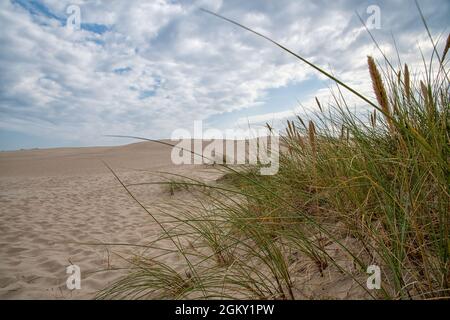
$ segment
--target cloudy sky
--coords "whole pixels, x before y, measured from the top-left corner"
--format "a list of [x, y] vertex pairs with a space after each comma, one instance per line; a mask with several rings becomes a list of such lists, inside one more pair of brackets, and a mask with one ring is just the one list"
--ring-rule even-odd
[[[393, 34], [403, 62], [409, 62], [417, 71], [420, 67], [419, 48], [427, 55], [431, 48], [413, 0], [375, 1], [314, 1], [206, 0], [194, 1], [154, 0], [145, 1], [7, 0], [0, 3], [0, 150], [41, 147], [106, 145], [131, 142], [105, 137], [109, 134], [145, 136], [151, 138], [168, 138], [176, 128], [193, 128], [193, 120], [203, 120], [205, 127], [224, 129], [282, 120], [306, 108], [313, 108], [313, 98], [318, 95], [325, 105], [329, 100], [330, 82], [291, 56], [248, 32], [199, 10], [206, 8], [238, 21], [267, 35], [314, 62], [324, 67], [371, 97], [366, 68], [366, 55], [379, 56], [368, 34], [357, 17], [357, 12], [366, 22], [373, 12], [367, 13], [368, 6], [377, 5], [380, 9], [380, 28], [371, 29], [383, 50], [396, 61]], [[435, 38], [449, 32], [450, 0], [419, 1]], [[80, 30], [68, 27], [73, 11], [66, 9], [75, 4], [80, 10]], [[355, 99], [354, 106], [361, 107]]]

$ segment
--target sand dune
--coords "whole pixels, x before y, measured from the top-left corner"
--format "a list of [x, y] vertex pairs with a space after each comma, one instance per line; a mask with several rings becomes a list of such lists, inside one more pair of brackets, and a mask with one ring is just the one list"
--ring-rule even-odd
[[[144, 142], [115, 147], [69, 148], [7, 152], [0, 152], [0, 299], [91, 299], [101, 290], [128, 272], [120, 267], [130, 266], [124, 259], [143, 253], [147, 248], [133, 246], [147, 244], [161, 235], [160, 227], [147, 212], [131, 198], [102, 161], [108, 163], [125, 184], [160, 181], [165, 178], [157, 172], [168, 172], [196, 178], [208, 183], [216, 180], [222, 175], [220, 171], [204, 165], [173, 165], [170, 158], [171, 147], [151, 142]], [[326, 277], [320, 275], [314, 262], [307, 259], [295, 258], [290, 267], [293, 271], [292, 279], [296, 284], [296, 297], [301, 298], [332, 297], [342, 299], [350, 297], [364, 297], [364, 293], [350, 277], [344, 277], [336, 270], [330, 268]], [[130, 186], [132, 193], [159, 222], [168, 218], [161, 208], [172, 210], [176, 205], [189, 203], [192, 199], [192, 194], [186, 191], [176, 192], [173, 196], [167, 186], [155, 184]], [[66, 268], [72, 264], [79, 266], [81, 270], [81, 290], [69, 290], [66, 285], [67, 277]], [[185, 261], [179, 253], [164, 254], [164, 262], [178, 271], [185, 271]], [[340, 248], [330, 247], [330, 254], [339, 256], [343, 263], [350, 263]], [[150, 248], [152, 255], [159, 255], [162, 247], [169, 248], [171, 244], [160, 240], [157, 248]]]
[[[158, 228], [150, 216], [130, 198], [101, 161], [106, 161], [126, 183], [159, 180], [152, 171], [169, 171], [199, 177], [206, 181], [215, 179], [218, 174], [209, 172], [200, 166], [173, 166], [170, 160], [170, 147], [150, 142], [145, 142], [116, 147], [69, 148], [6, 152], [0, 152], [0, 299], [88, 299], [93, 297], [97, 291], [122, 275], [123, 271], [102, 271], [120, 266], [124, 262], [116, 253], [126, 255], [134, 249], [130, 247], [97, 245], [103, 243], [144, 243], [159, 233]], [[160, 186], [153, 185], [133, 189], [137, 196], [151, 209], [156, 202], [173, 201], [171, 195]], [[66, 286], [66, 267], [76, 263], [81, 269], [81, 290], [69, 290]], [[178, 257], [170, 257], [176, 265]]]

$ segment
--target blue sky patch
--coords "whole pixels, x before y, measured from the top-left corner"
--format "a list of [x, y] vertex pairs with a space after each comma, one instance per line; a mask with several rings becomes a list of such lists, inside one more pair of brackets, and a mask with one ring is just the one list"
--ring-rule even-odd
[[[314, 108], [314, 96], [326, 94], [330, 82], [323, 80], [316, 72], [294, 57], [251, 33], [199, 10], [199, 0], [182, 1], [168, 0], [153, 1], [137, 0], [132, 2], [99, 0], [79, 2], [81, 30], [66, 31], [68, 1], [12, 0], [0, 2], [0, 26], [0, 38], [2, 45], [0, 53], [0, 149], [124, 143], [105, 139], [105, 134], [134, 135], [157, 139], [170, 137], [173, 131], [180, 128], [192, 128], [194, 120], [203, 120], [205, 126], [224, 130], [240, 127], [246, 118], [266, 122], [276, 119], [284, 121], [296, 111], [300, 113], [299, 104]], [[364, 22], [371, 20], [367, 10], [372, 4], [379, 7], [381, 20], [378, 29], [370, 30], [395, 66], [398, 56], [391, 40], [394, 35], [402, 63], [408, 63], [417, 74], [422, 66], [421, 50], [427, 60], [433, 50], [417, 9], [409, 0], [386, 1], [356, 0], [331, 1], [319, 0], [312, 1], [281, 0], [277, 1], [206, 1], [202, 6], [256, 29], [317, 64], [374, 100], [366, 65], [367, 55], [380, 56], [369, 35], [363, 28], [355, 12], [359, 13]], [[418, 0], [440, 53], [445, 43], [450, 13], [450, 0]], [[349, 103], [354, 113], [367, 113], [366, 105], [356, 98]]]

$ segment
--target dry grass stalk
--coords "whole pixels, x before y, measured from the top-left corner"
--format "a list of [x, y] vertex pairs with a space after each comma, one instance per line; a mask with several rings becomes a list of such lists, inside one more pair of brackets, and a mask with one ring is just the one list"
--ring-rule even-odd
[[315, 97], [315, 99], [320, 111], [323, 113], [323, 110], [321, 105], [317, 97]]
[[442, 58], [441, 59], [441, 63], [443, 63], [443, 61], [444, 61], [447, 54], [450, 48], [450, 33], [447, 38], [446, 45], [444, 49]]
[[394, 133], [394, 126], [391, 117], [392, 117], [389, 105], [388, 97], [380, 74], [372, 57], [368, 55], [368, 62], [369, 70], [375, 95], [388, 124], [389, 130], [392, 133]]
[[374, 112], [370, 114], [371, 124], [374, 129], [376, 126], [376, 122], [377, 118], [376, 109], [373, 111]]
[[404, 88], [405, 94], [408, 102], [409, 104], [411, 96], [410, 81], [410, 76], [409, 69], [407, 65], [408, 64], [405, 64], [404, 71]]
[[420, 85], [424, 102], [425, 107], [428, 113], [431, 115], [432, 111], [432, 107], [431, 100], [428, 89], [424, 82], [422, 81], [420, 81]]
[[309, 140], [311, 147], [313, 155], [317, 154], [316, 153], [316, 145], [315, 136], [316, 132], [314, 123], [311, 119], [309, 122], [308, 131], [309, 136]]

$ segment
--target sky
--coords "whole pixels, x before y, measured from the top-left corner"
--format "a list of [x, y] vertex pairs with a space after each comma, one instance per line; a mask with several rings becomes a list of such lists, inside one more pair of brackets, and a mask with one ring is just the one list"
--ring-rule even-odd
[[[148, 1], [12, 0], [0, 2], [0, 151], [27, 148], [67, 147], [123, 144], [131, 142], [122, 138], [113, 138], [106, 135], [131, 135], [156, 139], [169, 138], [176, 129], [193, 130], [194, 121], [202, 120], [204, 128], [229, 129], [261, 125], [267, 122], [279, 125], [288, 118], [315, 108], [314, 96], [318, 96], [324, 106], [331, 104], [330, 81], [300, 61], [261, 38], [200, 10], [204, 8], [233, 19], [274, 39], [302, 56], [332, 72], [342, 80], [373, 99], [366, 66], [367, 56], [381, 57], [357, 15], [366, 23], [388, 57], [397, 62], [394, 38], [402, 62], [407, 62], [414, 73], [421, 68], [420, 49], [426, 57], [433, 50], [413, 0], [373, 1], [342, 0], [328, 1], [197, 0], [187, 1], [161, 0]], [[434, 39], [445, 38], [449, 31], [450, 0], [419, 1]], [[365, 107], [360, 101], [349, 95], [348, 101], [356, 109]], [[379, 7], [379, 20], [371, 8]], [[79, 17], [73, 10], [79, 8]]]

